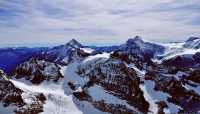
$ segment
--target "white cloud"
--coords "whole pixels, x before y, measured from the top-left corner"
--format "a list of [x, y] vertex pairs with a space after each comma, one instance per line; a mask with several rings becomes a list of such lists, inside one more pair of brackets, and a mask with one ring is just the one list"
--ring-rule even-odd
[[157, 41], [168, 41], [183, 40], [192, 35], [198, 36], [200, 33], [200, 21], [198, 20], [200, 16], [200, 9], [199, 0], [147, 0], [108, 0], [51, 0], [53, 1], [45, 0], [31, 0], [27, 1], [23, 0], [4, 0], [0, 2], [0, 19], [0, 40], [2, 43], [13, 42], [37, 42], [65, 42], [73, 38], [76, 38], [82, 42], [88, 44], [120, 43], [135, 35], [140, 35], [146, 39]]

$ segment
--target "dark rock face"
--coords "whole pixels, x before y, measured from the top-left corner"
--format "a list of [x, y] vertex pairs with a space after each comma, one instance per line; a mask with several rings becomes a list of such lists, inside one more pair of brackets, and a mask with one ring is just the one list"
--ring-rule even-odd
[[103, 112], [108, 112], [112, 114], [142, 114], [136, 111], [131, 110], [126, 108], [125, 106], [121, 105], [117, 104], [119, 105], [113, 104], [108, 104], [103, 100], [101, 101], [97, 101], [93, 103], [94, 106], [100, 110], [105, 111]]
[[60, 70], [59, 66], [54, 63], [47, 62], [42, 60], [37, 60], [32, 58], [32, 59], [19, 65], [15, 70], [14, 72], [15, 76], [15, 78], [19, 79], [20, 78], [26, 78], [24, 79], [29, 80], [34, 84], [38, 84], [45, 80], [50, 81], [48, 80], [57, 81], [64, 76], [62, 76], [61, 72], [60, 74]]
[[33, 102], [32, 102], [29, 104], [25, 102], [22, 96], [22, 94], [26, 94], [28, 93], [24, 93], [23, 90], [20, 89], [16, 87], [15, 86], [11, 81], [9, 81], [8, 77], [4, 72], [0, 70], [0, 101], [3, 105], [5, 107], [11, 106], [15, 106], [16, 107], [13, 111], [13, 113], [18, 114], [40, 114], [38, 113], [43, 112], [43, 105], [46, 99], [44, 95], [42, 93], [38, 93], [32, 94], [31, 95]]
[[193, 57], [195, 61], [199, 64], [200, 64], [200, 52], [198, 52], [194, 54]]
[[165, 101], [159, 101], [155, 103], [158, 105], [159, 109], [157, 113], [160, 114], [165, 114], [164, 109], [164, 108], [168, 108], [168, 106]]
[[129, 54], [129, 53], [123, 51], [119, 51], [120, 50], [116, 51], [113, 51], [115, 52], [111, 53], [110, 57], [115, 59], [119, 59], [124, 62], [128, 64], [133, 64], [138, 68], [139, 68], [141, 71], [146, 63], [146, 67], [147, 66], [151, 65], [154, 66], [154, 64], [151, 59], [151, 57], [147, 56], [147, 55], [142, 58], [138, 56]]
[[187, 78], [186, 76], [186, 79], [192, 81], [196, 83], [199, 83], [200, 85], [200, 70], [194, 70], [194, 72], [193, 70]]
[[[194, 91], [186, 88], [185, 85], [185, 84], [192, 83], [188, 80], [191, 80], [195, 82], [198, 82], [199, 71], [195, 71], [193, 72], [188, 76], [187, 77], [187, 73], [191, 71], [188, 70], [187, 72], [185, 71], [186, 74], [178, 78], [180, 79], [177, 79], [177, 76], [168, 72], [162, 72], [164, 71], [157, 69], [153, 69], [155, 70], [150, 70], [146, 73], [145, 78], [145, 80], [150, 80], [154, 82], [155, 82], [155, 88], [153, 88], [157, 91], [161, 91], [170, 95], [170, 97], [168, 97], [167, 101], [182, 107], [182, 110], [179, 110], [180, 113], [198, 113], [198, 112], [200, 109], [200, 95]], [[161, 67], [163, 68], [167, 71], [171, 71], [166, 68], [167, 67]]]
[[[91, 88], [93, 84], [96, 84], [102, 87], [113, 95], [119, 97], [119, 98], [127, 101], [127, 103], [134, 107], [135, 107], [140, 111], [146, 113], [148, 112], [149, 105], [147, 101], [146, 102], [143, 96], [143, 92], [139, 89], [140, 80], [137, 76], [136, 72], [132, 69], [128, 68], [122, 61], [115, 59], [109, 59], [106, 61], [102, 61], [100, 60], [94, 64], [82, 65], [79, 66], [78, 69], [77, 73], [81, 76], [85, 76], [89, 78], [89, 82], [83, 87], [83, 90], [89, 88], [90, 86]], [[129, 114], [130, 113], [127, 109], [126, 111], [128, 111], [125, 113]]]
[[196, 54], [192, 55], [187, 54], [189, 55], [183, 55], [177, 56], [167, 60], [163, 61], [163, 64], [169, 66], [181, 67], [188, 68], [192, 68], [199, 67], [200, 64], [199, 63], [200, 60], [199, 55], [197, 52]]
[[0, 101], [2, 101], [5, 107], [6, 106], [7, 106], [12, 103], [17, 105], [20, 106], [24, 105], [23, 100], [21, 96], [21, 95], [23, 91], [15, 87], [13, 83], [8, 80], [7, 75], [3, 73], [4, 72], [0, 70], [0, 90], [1, 92], [0, 97]]
[[46, 99], [44, 95], [41, 93], [37, 93], [39, 94], [34, 94], [32, 98], [34, 99], [34, 102], [30, 104], [26, 104], [22, 107], [20, 107], [14, 112], [17, 114], [38, 114], [42, 112], [43, 112], [43, 104], [44, 104]]

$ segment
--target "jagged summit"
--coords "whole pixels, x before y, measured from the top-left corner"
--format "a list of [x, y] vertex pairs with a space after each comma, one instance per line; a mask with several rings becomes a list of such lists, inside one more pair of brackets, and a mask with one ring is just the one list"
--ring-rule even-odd
[[[65, 58], [71, 56], [71, 55], [76, 49], [83, 48], [84, 46], [76, 40], [74, 39], [71, 40], [64, 45], [61, 45], [54, 47], [53, 48], [46, 51], [41, 55], [39, 56], [41, 56], [47, 60], [52, 62], [52, 61], [54, 62], [56, 62], [54, 61], [59, 62]], [[49, 59], [46, 59], [47, 57]]]
[[138, 55], [142, 56], [146, 53], [147, 53], [151, 52], [152, 54], [152, 55], [160, 53], [163, 53], [165, 49], [164, 47], [158, 44], [147, 42], [143, 41], [143, 40], [140, 36], [136, 36], [133, 38], [128, 39], [126, 43], [122, 45], [121, 44], [121, 48], [120, 46], [121, 50], [123, 50], [131, 54], [134, 54], [138, 56]]
[[140, 36], [136, 36], [133, 38], [128, 39], [125, 45], [128, 47], [139, 48], [143, 48], [144, 47], [144, 43], [145, 43]]
[[136, 43], [140, 43], [140, 44], [145, 42], [141, 39], [143, 38], [139, 36], [136, 36], [133, 38], [128, 39], [126, 43], [129, 44]]
[[200, 38], [198, 37], [190, 37], [185, 43], [183, 46], [186, 48], [199, 49], [200, 49]]
[[187, 42], [196, 40], [200, 39], [199, 37], [190, 37], [185, 41]]
[[67, 44], [66, 42], [66, 46], [72, 46], [78, 48], [78, 47], [82, 47], [82, 44], [77, 41], [76, 39], [74, 39], [70, 40]]

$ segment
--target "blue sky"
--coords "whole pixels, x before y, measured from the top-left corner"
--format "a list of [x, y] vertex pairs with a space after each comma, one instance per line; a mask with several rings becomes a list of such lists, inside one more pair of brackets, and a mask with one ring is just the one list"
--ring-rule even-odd
[[146, 39], [146, 40], [163, 42], [174, 41], [182, 41], [191, 36], [200, 36], [200, 0], [0, 0], [0, 44], [17, 43], [31, 43], [29, 44], [38, 43], [63, 43], [68, 41], [73, 38], [75, 38], [85, 44], [93, 44], [102, 45], [120, 43], [125, 42], [129, 38], [139, 35]]

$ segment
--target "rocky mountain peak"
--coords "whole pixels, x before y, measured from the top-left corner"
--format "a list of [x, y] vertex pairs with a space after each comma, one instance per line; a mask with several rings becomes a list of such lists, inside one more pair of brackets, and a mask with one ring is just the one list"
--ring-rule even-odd
[[186, 48], [199, 49], [200, 49], [200, 38], [198, 37], [190, 37], [185, 43], [183, 46]]
[[137, 44], [135, 45], [140, 45], [144, 43], [144, 42], [140, 36], [136, 36], [133, 38], [127, 39], [129, 40], [125, 43], [128, 45]]
[[135, 37], [128, 40], [125, 44], [121, 45], [120, 50], [122, 50], [128, 53], [133, 55], [140, 56], [141, 58], [145, 57], [143, 56], [147, 54], [149, 55], [149, 53], [151, 57], [155, 56], [157, 54], [163, 53], [165, 49], [166, 48], [161, 45], [154, 43], [147, 42], [143, 41], [141, 37], [139, 36], [135, 36]]
[[71, 40], [67, 43], [66, 42], [66, 46], [71, 46], [76, 48], [81, 47], [82, 47], [82, 44], [77, 41], [78, 40], [73, 39]]

